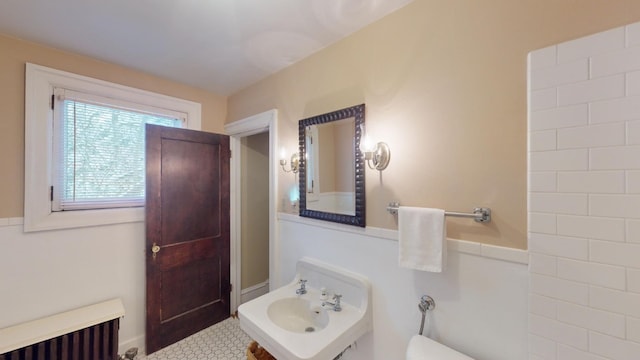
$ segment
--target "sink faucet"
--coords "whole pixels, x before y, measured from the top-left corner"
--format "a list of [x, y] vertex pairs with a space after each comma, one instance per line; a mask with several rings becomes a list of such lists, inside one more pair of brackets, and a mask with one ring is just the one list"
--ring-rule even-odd
[[329, 305], [333, 307], [332, 310], [338, 312], [342, 310], [341, 304], [340, 303], [342, 295], [335, 293], [333, 297], [334, 303], [328, 301], [324, 301], [322, 302], [322, 306]]
[[298, 295], [302, 295], [307, 293], [306, 286], [306, 284], [307, 280], [301, 279], [299, 280], [300, 288], [296, 290], [296, 294]]

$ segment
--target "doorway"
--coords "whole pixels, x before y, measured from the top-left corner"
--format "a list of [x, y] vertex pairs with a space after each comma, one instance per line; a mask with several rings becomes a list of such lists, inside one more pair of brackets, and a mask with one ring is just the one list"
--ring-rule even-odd
[[240, 182], [241, 216], [240, 224], [241, 282], [240, 286], [241, 304], [267, 293], [269, 288], [269, 147], [269, 132], [263, 132], [241, 138], [241, 171]]
[[[231, 264], [231, 280], [232, 284], [231, 301], [231, 309], [233, 313], [242, 302], [242, 289], [245, 289], [245, 300], [250, 297], [272, 289], [274, 285], [273, 275], [278, 273], [278, 260], [275, 255], [278, 249], [277, 232], [277, 201], [279, 194], [277, 187], [278, 181], [278, 163], [276, 157], [278, 145], [277, 132], [277, 110], [274, 109], [225, 125], [225, 133], [230, 136], [230, 144], [232, 153], [231, 164]], [[243, 154], [243, 139], [258, 134], [268, 137], [268, 174], [260, 174], [264, 178], [268, 178], [268, 271], [269, 277], [261, 283], [255, 284], [255, 287], [243, 285], [242, 278], [243, 266], [242, 235], [243, 231], [242, 224], [243, 213], [242, 190], [243, 166], [242, 162]], [[248, 251], [252, 251], [249, 247]]]

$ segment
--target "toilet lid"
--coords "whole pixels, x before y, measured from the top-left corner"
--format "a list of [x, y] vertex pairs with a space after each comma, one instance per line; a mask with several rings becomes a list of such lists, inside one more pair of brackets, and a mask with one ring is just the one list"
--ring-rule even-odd
[[421, 335], [414, 335], [411, 339], [408, 346], [406, 356], [406, 360], [473, 360], [473, 359], [446, 346]]

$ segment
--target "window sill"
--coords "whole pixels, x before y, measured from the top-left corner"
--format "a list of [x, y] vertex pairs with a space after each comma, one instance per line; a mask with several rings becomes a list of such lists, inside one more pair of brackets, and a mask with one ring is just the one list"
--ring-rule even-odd
[[136, 208], [110, 209], [70, 211], [50, 213], [39, 216], [31, 217], [25, 217], [24, 226], [24, 231], [29, 232], [61, 229], [85, 227], [115, 224], [122, 223], [143, 222], [145, 215], [144, 207]]

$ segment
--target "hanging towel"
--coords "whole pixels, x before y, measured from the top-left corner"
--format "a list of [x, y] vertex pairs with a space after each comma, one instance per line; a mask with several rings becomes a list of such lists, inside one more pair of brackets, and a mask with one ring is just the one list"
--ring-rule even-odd
[[402, 267], [433, 272], [441, 272], [444, 270], [446, 258], [446, 241], [445, 212], [441, 209], [437, 209], [410, 207], [404, 207], [400, 206], [398, 212], [399, 234], [399, 266]]

